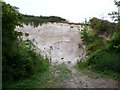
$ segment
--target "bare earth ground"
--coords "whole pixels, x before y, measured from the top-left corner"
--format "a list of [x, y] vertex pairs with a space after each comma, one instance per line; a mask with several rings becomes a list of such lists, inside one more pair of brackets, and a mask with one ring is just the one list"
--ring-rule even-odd
[[91, 78], [87, 75], [83, 74], [80, 72], [76, 71], [76, 69], [74, 69], [74, 65], [76, 64], [77, 60], [84, 57], [85, 55], [85, 48], [80, 38], [80, 31], [77, 29], [81, 29], [81, 26], [79, 25], [71, 25], [59, 23], [53, 23], [55, 24], [47, 23], [49, 24], [44, 24], [41, 26], [37, 26], [39, 27], [35, 28], [29, 25], [28, 26], [24, 25], [24, 27], [17, 27], [16, 29], [17, 31], [21, 31], [24, 33], [29, 33], [29, 35], [28, 37], [24, 36], [22, 37], [24, 41], [25, 40], [28, 39], [33, 40], [34, 44], [36, 45], [38, 49], [38, 53], [39, 53], [45, 57], [47, 56], [50, 59], [53, 66], [55, 65], [56, 66], [60, 64], [65, 64], [69, 70], [69, 72], [65, 74], [67, 75], [61, 74], [61, 70], [55, 70], [50, 72], [53, 74], [53, 78], [56, 79], [53, 84], [53, 81], [49, 81], [45, 87], [51, 87], [72, 88], [116, 88], [118, 87], [118, 83], [117, 80], [109, 79], [105, 79], [97, 77], [98, 78]]
[[81, 73], [81, 72], [76, 71], [76, 69], [75, 69], [72, 67], [70, 68], [71, 72], [70, 79], [65, 82], [67, 83], [63, 84], [68, 88], [72, 88], [70, 87], [74, 88], [78, 87], [76, 88], [117, 88], [118, 87], [118, 83], [117, 80], [108, 79], [104, 79], [99, 77], [94, 76], [94, 78], [91, 78], [86, 75]]

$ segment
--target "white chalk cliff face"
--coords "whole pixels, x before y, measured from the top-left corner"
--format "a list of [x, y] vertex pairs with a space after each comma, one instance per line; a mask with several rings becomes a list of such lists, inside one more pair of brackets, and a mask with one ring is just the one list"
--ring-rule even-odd
[[28, 40], [33, 40], [34, 44], [38, 47], [39, 51], [39, 53], [45, 57], [46, 55], [49, 59], [51, 58], [52, 65], [53, 64], [60, 64], [62, 63], [74, 65], [76, 63], [77, 59], [79, 59], [85, 56], [85, 52], [84, 47], [80, 38], [80, 32], [81, 26], [79, 25], [71, 25], [60, 23], [47, 23], [49, 24], [44, 24], [41, 26], [36, 27], [38, 28], [34, 28], [33, 26], [27, 25], [29, 26], [24, 25], [24, 27], [16, 27], [16, 30], [19, 31], [23, 32], [23, 34], [25, 33], [29, 33], [29, 35], [27, 38], [24, 34], [22, 37], [23, 37], [23, 40], [30, 39]]

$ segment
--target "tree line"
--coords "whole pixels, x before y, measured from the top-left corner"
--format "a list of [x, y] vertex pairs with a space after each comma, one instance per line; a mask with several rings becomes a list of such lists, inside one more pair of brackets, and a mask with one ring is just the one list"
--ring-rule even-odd
[[62, 17], [54, 16], [38, 16], [30, 15], [26, 15], [22, 14], [23, 18], [22, 19], [22, 23], [28, 25], [29, 24], [35, 27], [36, 27], [43, 24], [44, 23], [45, 23], [52, 22], [50, 23], [57, 22], [67, 22], [66, 19], [60, 18]]

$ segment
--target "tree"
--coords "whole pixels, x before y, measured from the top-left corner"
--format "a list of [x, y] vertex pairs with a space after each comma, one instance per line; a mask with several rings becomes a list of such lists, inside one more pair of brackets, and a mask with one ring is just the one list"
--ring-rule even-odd
[[120, 19], [119, 16], [120, 18], [120, 1], [116, 1], [116, 0], [114, 2], [115, 4], [118, 8], [118, 12], [114, 11], [112, 13], [108, 13], [108, 15], [110, 15], [112, 19], [112, 20], [117, 21]]
[[95, 35], [107, 35], [105, 36], [111, 35], [114, 31], [115, 33], [115, 28], [116, 24], [114, 23], [112, 23], [106, 20], [96, 19], [98, 18], [93, 18], [90, 20], [90, 25], [91, 27], [94, 31]]
[[18, 36], [19, 38], [21, 34], [22, 36], [22, 32], [18, 32], [14, 30], [16, 27], [17, 26], [21, 26], [21, 20], [22, 16], [14, 6], [13, 8], [10, 4], [6, 4], [5, 2], [2, 2], [2, 19], [3, 21], [2, 26], [3, 30], [2, 35], [3, 36], [2, 41], [2, 81], [3, 87], [7, 88], [6, 85], [7, 85], [6, 83], [10, 82], [9, 84], [14, 81], [23, 79], [24, 78], [32, 75], [38, 72], [41, 72], [46, 70], [47, 68], [48, 70], [48, 59], [45, 59], [41, 56], [35, 53], [35, 47], [33, 43], [29, 40], [22, 42], [18, 43]]
[[88, 42], [90, 38], [89, 39], [88, 27], [86, 25], [83, 30], [81, 32], [81, 39], [84, 41]]
[[3, 56], [2, 61], [3, 70], [2, 68], [3, 78], [3, 80], [7, 79], [9, 80], [11, 76], [10, 70], [13, 70], [11, 69], [12, 65], [13, 63], [14, 65], [15, 57], [15, 52], [17, 49], [17, 45], [18, 47], [17, 42], [17, 40], [18, 32], [14, 31], [15, 27], [18, 25], [20, 25], [20, 20], [22, 17], [20, 13], [16, 11], [14, 7], [13, 7], [9, 4], [4, 3], [6, 2], [1, 2], [2, 4], [2, 58]]

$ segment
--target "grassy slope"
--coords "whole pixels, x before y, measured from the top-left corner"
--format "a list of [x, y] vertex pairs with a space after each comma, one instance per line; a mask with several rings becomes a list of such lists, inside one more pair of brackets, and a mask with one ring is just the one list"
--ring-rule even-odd
[[60, 82], [65, 79], [66, 79], [70, 71], [69, 71], [65, 65], [59, 65], [57, 66], [50, 66], [50, 69], [45, 71], [42, 73], [41, 72], [39, 73], [34, 74], [34, 75], [23, 80], [18, 81], [11, 83], [12, 82], [8, 82], [7, 87], [10, 88], [49, 88], [53, 87], [51, 88], [56, 88], [61, 84]]
[[117, 73], [109, 71], [104, 72], [95, 70], [92, 69], [91, 66], [88, 66], [88, 62], [78, 62], [76, 66], [75, 67], [78, 71], [83, 73], [83, 74], [87, 75], [92, 78], [94, 79], [98, 77], [102, 78], [115, 79], [115, 80], [118, 79], [118, 78], [120, 75]]

